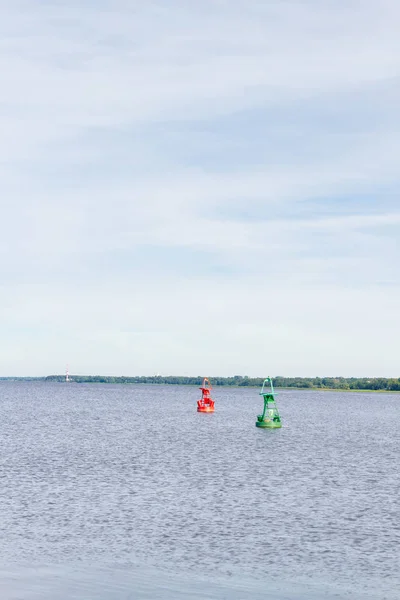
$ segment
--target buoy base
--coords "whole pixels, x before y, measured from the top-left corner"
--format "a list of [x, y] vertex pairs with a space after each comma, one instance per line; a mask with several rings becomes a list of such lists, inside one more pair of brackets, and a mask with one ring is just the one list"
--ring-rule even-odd
[[206, 406], [204, 407], [198, 407], [197, 410], [198, 412], [209, 413], [214, 412], [214, 410], [215, 410], [213, 406]]
[[265, 428], [281, 428], [282, 424], [280, 420], [268, 419], [264, 419], [263, 421], [260, 415], [255, 423], [256, 427]]
[[256, 422], [255, 425], [260, 428], [269, 428], [271, 429], [276, 428], [280, 428], [282, 427], [281, 423], [277, 423], [269, 422], [270, 423], [262, 422]]

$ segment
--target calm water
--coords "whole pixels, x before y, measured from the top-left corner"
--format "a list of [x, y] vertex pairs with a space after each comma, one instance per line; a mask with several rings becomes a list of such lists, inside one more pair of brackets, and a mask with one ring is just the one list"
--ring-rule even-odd
[[215, 388], [216, 413], [209, 415], [196, 413], [197, 388], [181, 386], [126, 386], [14, 383], [0, 383], [0, 597], [4, 600], [112, 600], [133, 598], [186, 599], [307, 599], [311, 598], [396, 599], [400, 598], [400, 428], [400, 395], [281, 391], [277, 397], [284, 425], [280, 431], [262, 431], [253, 426], [261, 405], [258, 390]]

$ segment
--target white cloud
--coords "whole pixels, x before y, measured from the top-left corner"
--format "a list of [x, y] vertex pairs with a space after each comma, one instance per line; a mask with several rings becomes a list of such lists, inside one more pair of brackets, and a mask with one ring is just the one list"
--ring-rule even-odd
[[[400, 8], [396, 2], [282, 2], [269, 3], [247, 0], [188, 2], [128, 2], [120, 0], [91, 3], [55, 2], [0, 2], [1, 69], [0, 116], [0, 162], [2, 214], [0, 239], [2, 293], [0, 327], [4, 339], [0, 372], [22, 374], [60, 371], [68, 360], [72, 370], [83, 372], [157, 372], [260, 373], [265, 369], [283, 374], [395, 374], [396, 303], [399, 299], [398, 259], [399, 185]], [[368, 344], [371, 334], [378, 343]]]

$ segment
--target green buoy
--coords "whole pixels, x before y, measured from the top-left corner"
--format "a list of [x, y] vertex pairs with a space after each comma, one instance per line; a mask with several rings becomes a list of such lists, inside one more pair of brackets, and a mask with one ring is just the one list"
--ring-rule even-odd
[[[280, 416], [276, 404], [274, 396], [274, 391], [271, 377], [267, 377], [264, 381], [260, 393], [263, 397], [264, 402], [264, 406], [263, 413], [257, 416], [256, 427], [267, 428], [280, 428], [282, 425]], [[265, 387], [268, 382], [270, 383], [270, 389], [265, 390]]]

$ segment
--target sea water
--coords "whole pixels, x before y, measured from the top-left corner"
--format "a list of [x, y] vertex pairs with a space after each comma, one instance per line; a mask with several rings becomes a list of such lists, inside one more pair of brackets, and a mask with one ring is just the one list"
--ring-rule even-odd
[[254, 423], [263, 403], [257, 389], [220, 387], [213, 389], [216, 411], [212, 414], [196, 413], [199, 390], [190, 386], [169, 386], [0, 382], [0, 597], [4, 600], [112, 600], [133, 598], [186, 599], [254, 599], [287, 600], [333, 598], [392, 600], [400, 598], [400, 476], [400, 395], [277, 390], [277, 401], [283, 423], [282, 430], [259, 430]]

